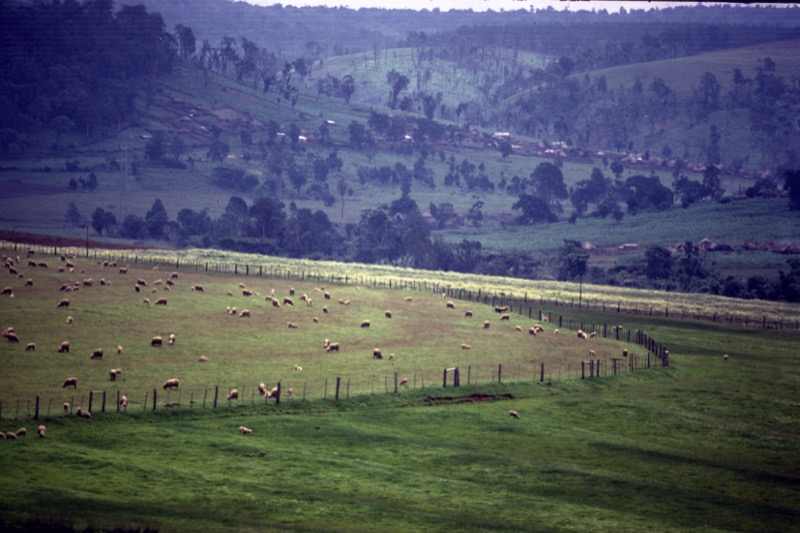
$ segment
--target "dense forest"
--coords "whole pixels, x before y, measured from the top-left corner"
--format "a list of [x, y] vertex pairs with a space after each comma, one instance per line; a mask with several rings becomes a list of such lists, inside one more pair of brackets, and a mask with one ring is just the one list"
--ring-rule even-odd
[[[309, 94], [346, 104], [357, 103], [364, 85], [356, 72], [333, 73], [324, 69], [340, 54], [362, 52], [376, 64], [388, 44], [409, 52], [414, 69], [406, 73], [391, 69], [385, 77], [383, 105], [370, 107], [365, 120], [352, 119], [339, 139], [332, 138], [330, 123], [298, 111], [295, 120], [268, 118], [262, 125], [243, 127], [235, 134], [213, 125], [202, 142], [160, 129], [147, 133], [142, 158], [128, 165], [114, 157], [96, 168], [68, 161], [69, 191], [95, 191], [98, 171], [136, 174], [144, 167], [192, 173], [200, 150], [210, 168], [209, 183], [229, 199], [221, 213], [180, 206], [172, 221], [160, 198], [144, 213], [118, 216], [105, 205], [83, 214], [74, 202], [67, 207], [67, 221], [90, 225], [98, 235], [280, 255], [391, 263], [424, 268], [533, 278], [548, 277], [800, 302], [800, 261], [790, 260], [777, 277], [753, 276], [743, 279], [722, 275], [703, 259], [697, 244], [687, 241], [674, 250], [654, 245], [636, 262], [607, 269], [589, 265], [589, 255], [580, 242], [567, 240], [551, 255], [485, 249], [478, 240], [451, 241], [435, 232], [459, 224], [479, 228], [486, 213], [484, 201], [478, 197], [460, 214], [449, 201], [419, 205], [412, 191], [445, 188], [456, 194], [497, 194], [512, 197], [513, 224], [532, 225], [589, 218], [616, 219], [708, 201], [787, 194], [791, 209], [800, 209], [797, 144], [800, 139], [800, 77], [771, 57], [763, 57], [746, 72], [733, 68], [725, 81], [709, 69], [681, 91], [657, 76], [647, 84], [634, 77], [629, 84], [612, 83], [614, 69], [798, 37], [794, 11], [767, 13], [758, 26], [731, 7], [632, 14], [626, 18], [606, 13], [575, 13], [566, 32], [566, 13], [491, 13], [479, 20], [473, 12], [402, 12], [390, 18], [385, 10], [266, 8], [206, 0], [202, 6], [154, 2], [170, 15], [166, 20], [151, 4], [115, 7], [112, 0], [28, 2], [5, 0], [0, 4], [0, 150], [9, 157], [65, 149], [63, 138], [97, 139], [140, 122], [140, 113], [161, 99], [159, 81], [179, 68], [194, 72], [205, 88], [219, 76], [290, 111]], [[432, 70], [445, 64], [477, 78], [479, 97], [455, 103], [427, 85]], [[357, 184], [386, 189], [388, 199], [375, 202], [352, 222], [335, 224], [325, 210], [308, 207], [310, 200], [344, 212]], [[477, 145], [504, 160], [514, 153], [549, 157], [527, 172], [492, 175], [481, 160], [457, 149]], [[747, 138], [762, 155], [757, 162], [741, 151], [726, 150], [719, 116], [723, 115], [751, 133]], [[656, 140], [686, 121], [703, 132], [701, 146], [673, 146]], [[765, 167], [770, 168], [743, 191], [725, 191], [720, 176]], [[567, 185], [563, 171], [564, 160], [602, 158], [587, 177]], [[309, 26], [316, 17], [334, 33], [287, 31], [300, 12]], [[382, 152], [405, 160], [348, 166], [349, 154], [366, 154], [369, 161]], [[253, 13], [251, 23], [218, 36], [233, 24], [210, 25], [214, 12], [232, 22]], [[673, 183], [663, 183], [649, 165], [667, 169]], [[639, 150], [647, 136], [658, 151]], [[372, 32], [344, 31], [355, 26], [372, 26]], [[237, 165], [231, 157], [240, 153], [245, 165]], [[493, 135], [475, 128], [507, 131]], [[257, 27], [264, 36], [247, 38]], [[623, 176], [626, 165], [638, 172]], [[265, 172], [247, 170], [257, 163]]]

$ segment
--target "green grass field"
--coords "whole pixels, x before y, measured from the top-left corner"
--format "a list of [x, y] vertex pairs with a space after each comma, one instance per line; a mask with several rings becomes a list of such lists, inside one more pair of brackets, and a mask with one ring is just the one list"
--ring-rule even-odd
[[[800, 434], [796, 332], [703, 322], [577, 311], [576, 319], [600, 323], [624, 320], [626, 328], [642, 328], [671, 348], [671, 367], [584, 380], [548, 374], [551, 385], [512, 372], [500, 383], [481, 377], [482, 364], [502, 362], [510, 369], [526, 361], [580, 361], [588, 348], [617, 352], [622, 346], [614, 341], [553, 334], [551, 324], [537, 338], [513, 330], [520, 318], [501, 323], [490, 306], [472, 303], [473, 319], [462, 316], [468, 303], [457, 299], [454, 311], [433, 293], [327, 283], [329, 314], [321, 313], [326, 301], [315, 283], [180, 270], [172, 291], [135, 293], [135, 279], [166, 279], [171, 270], [135, 264], [126, 276], [78, 258], [75, 273], [56, 273], [57, 258], [37, 256], [49, 269], [25, 269], [33, 288], [4, 272], [2, 284], [14, 287], [15, 297], [0, 299], [0, 321], [18, 332], [21, 344], [0, 343], [1, 432], [27, 427], [28, 437], [0, 441], [0, 515], [5, 528], [122, 529], [172, 531], [721, 531], [797, 532]], [[278, 405], [245, 395], [242, 401], [201, 407], [200, 389], [216, 384], [222, 391], [278, 381], [295, 392]], [[136, 392], [127, 411], [97, 410], [90, 421], [61, 414], [61, 400], [84, 401], [89, 390]], [[453, 364], [478, 368], [478, 384], [441, 388], [441, 369]], [[283, 295], [290, 285], [309, 294], [314, 306], [268, 307], [265, 294]], [[326, 400], [318, 389], [325, 377], [351, 376], [352, 394], [334, 402], [330, 384]], [[70, 309], [57, 309], [60, 283], [92, 277], [96, 284], [70, 293]], [[54, 398], [53, 412], [31, 421], [27, 412], [30, 395]], [[395, 395], [383, 378], [396, 370], [403, 376], [426, 376]], [[150, 336], [177, 333], [176, 346], [149, 347]], [[173, 375], [182, 377], [180, 393], [161, 391], [160, 382]], [[320, 344], [325, 337], [342, 342], [341, 354], [325, 354]], [[143, 407], [144, 393], [158, 387], [158, 410]], [[80, 375], [77, 391], [60, 389], [65, 374]], [[397, 359], [372, 360], [372, 348], [378, 344]], [[226, 314], [230, 305], [251, 309], [251, 319]], [[89, 361], [89, 352], [100, 345], [107, 350], [102, 361]], [[143, 305], [142, 298], [168, 297], [167, 306]], [[122, 380], [110, 384], [106, 371], [123, 367]], [[64, 338], [73, 342], [69, 355], [54, 352]], [[242, 297], [239, 282], [260, 293], [259, 297]], [[45, 440], [34, 436], [40, 422], [48, 427]], [[24, 352], [25, 343], [37, 341], [36, 352]], [[248, 436], [238, 434], [241, 424], [253, 430]], [[493, 321], [488, 331], [479, 327], [484, 318]], [[473, 350], [462, 351], [458, 344], [470, 341]], [[285, 328], [289, 319], [298, 322], [298, 330]], [[507, 416], [510, 408], [520, 413], [519, 421]], [[180, 407], [168, 409], [163, 404], [180, 400]], [[202, 294], [189, 288], [202, 282]]]

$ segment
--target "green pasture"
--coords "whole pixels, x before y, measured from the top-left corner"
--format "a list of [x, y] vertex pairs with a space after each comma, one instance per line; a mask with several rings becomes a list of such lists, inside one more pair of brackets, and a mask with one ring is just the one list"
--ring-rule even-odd
[[[368, 377], [386, 371], [389, 360], [371, 360], [371, 349], [378, 341], [396, 352], [395, 366], [441, 367], [465, 356], [456, 345], [471, 336], [476, 365], [547, 340], [547, 354], [562, 359], [589, 346], [619, 350], [619, 343], [551, 333], [532, 338], [513, 329], [518, 317], [502, 325], [490, 306], [457, 300], [453, 311], [434, 293], [325, 282], [330, 312], [316, 324], [309, 319], [326, 304], [317, 282], [198, 272], [181, 268], [172, 291], [135, 293], [134, 280], [166, 278], [172, 269], [135, 263], [127, 275], [78, 258], [75, 273], [56, 273], [57, 259], [43, 256], [48, 271], [24, 269], [35, 285], [26, 288], [6, 273], [3, 284], [15, 286], [15, 297], [0, 300], [1, 324], [15, 326], [23, 343], [0, 345], [0, 388], [4, 402], [0, 431], [28, 428], [28, 437], [0, 441], [0, 463], [5, 478], [0, 488], [0, 514], [4, 528], [131, 529], [169, 531], [720, 531], [796, 532], [800, 511], [797, 496], [800, 432], [796, 332], [696, 321], [570, 309], [576, 321], [622, 323], [625, 328], [642, 328], [671, 348], [671, 367], [590, 379], [506, 380], [444, 388], [437, 382], [393, 392], [359, 390], [348, 398], [299, 397], [297, 382], [332, 372]], [[66, 370], [82, 374], [78, 390], [55, 394], [80, 395], [91, 389], [132, 388], [137, 381], [152, 384], [181, 371], [181, 408], [144, 409], [136, 396], [126, 412], [97, 412], [90, 421], [55, 413], [31, 421], [24, 408], [16, 415], [5, 398], [57, 389]], [[280, 403], [222, 402], [216, 410], [186, 403], [189, 385], [218, 383], [222, 388], [278, 379], [293, 386], [294, 394]], [[58, 281], [90, 277], [97, 283], [70, 294], [70, 309], [56, 309]], [[290, 285], [296, 289], [295, 307], [267, 308], [264, 294], [284, 294]], [[150, 336], [176, 332], [176, 346], [149, 347]], [[325, 335], [342, 342], [342, 353], [325, 355], [320, 345]], [[109, 348], [101, 361], [89, 361], [88, 351], [100, 345], [110, 348], [123, 343], [123, 355]], [[65, 334], [74, 342], [70, 354], [50, 353]], [[225, 307], [251, 308], [251, 319], [228, 316]], [[104, 372], [113, 366], [123, 367], [122, 381], [109, 383]], [[168, 296], [167, 306], [144, 306], [142, 298]], [[260, 293], [256, 300], [241, 295], [239, 282]], [[300, 290], [312, 297], [312, 308], [298, 306]], [[24, 352], [25, 340], [38, 340], [36, 352]], [[39, 423], [47, 426], [46, 439], [34, 436]], [[159, 395], [159, 403], [180, 398], [174, 393]], [[461, 312], [469, 305], [475, 314], [471, 322]], [[291, 332], [284, 323], [294, 318], [300, 326]], [[488, 331], [477, 325], [485, 318], [493, 321]], [[207, 364], [195, 361], [201, 351], [209, 356]], [[237, 432], [242, 424], [253, 431], [245, 437]], [[371, 319], [370, 329], [358, 327], [363, 319]], [[202, 282], [203, 293], [188, 288]], [[101, 276], [113, 284], [97, 286]], [[61, 322], [70, 313], [75, 323]]]

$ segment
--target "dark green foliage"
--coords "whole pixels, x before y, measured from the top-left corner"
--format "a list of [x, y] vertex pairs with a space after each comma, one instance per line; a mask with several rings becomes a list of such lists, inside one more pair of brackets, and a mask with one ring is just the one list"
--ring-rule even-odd
[[219, 187], [239, 192], [249, 192], [259, 185], [258, 179], [251, 174], [245, 172], [243, 169], [230, 167], [214, 167], [214, 175], [213, 184]]
[[521, 211], [521, 213], [517, 218], [518, 222], [522, 224], [551, 223], [557, 221], [557, 216], [551, 211], [550, 206], [546, 200], [526, 193], [519, 195], [517, 202], [512, 205], [512, 209]]

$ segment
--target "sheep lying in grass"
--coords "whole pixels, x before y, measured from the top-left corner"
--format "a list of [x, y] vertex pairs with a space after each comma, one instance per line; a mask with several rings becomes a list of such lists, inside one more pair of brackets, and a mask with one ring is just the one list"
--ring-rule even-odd
[[244, 426], [239, 426], [239, 433], [244, 436], [249, 435], [252, 433], [252, 429], [250, 429]]
[[170, 389], [178, 389], [180, 384], [180, 380], [176, 378], [169, 378], [163, 385], [163, 389], [165, 390]]
[[37, 434], [39, 437], [40, 438], [45, 438], [46, 436], [46, 426], [42, 425], [39, 425], [37, 429]]
[[360, 327], [363, 328], [369, 328], [370, 326], [370, 321], [368, 320], [363, 320], [361, 323]]
[[204, 355], [202, 355], [198, 358], [198, 362], [208, 362], [208, 357]]
[[725, 361], [729, 360], [729, 356], [727, 353], [723, 355], [723, 360]]
[[71, 316], [67, 316], [66, 321], [67, 324], [72, 324], [74, 322], [74, 318]]
[[77, 387], [78, 378], [74, 376], [66, 378], [62, 384], [62, 388], [65, 388], [70, 386], [76, 389]]
[[303, 367], [297, 364], [294, 365], [294, 370], [299, 372], [303, 371]]
[[76, 409], [76, 415], [82, 418], [89, 419], [91, 419], [91, 412], [88, 411], [81, 408]]
[[509, 416], [515, 419], [520, 419], [520, 416], [518, 412], [514, 410], [509, 410], [508, 415], [509, 413]]
[[469, 350], [471, 349], [471, 345], [466, 343], [462, 343], [461, 345], [461, 349], [464, 350]]
[[520, 332], [522, 332], [522, 326], [516, 325], [515, 327], [515, 331]]
[[296, 323], [292, 322], [288, 322], [287, 325], [288, 328], [291, 329], [298, 329], [298, 325]]

